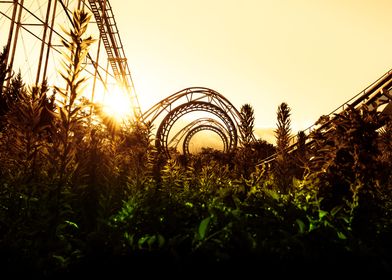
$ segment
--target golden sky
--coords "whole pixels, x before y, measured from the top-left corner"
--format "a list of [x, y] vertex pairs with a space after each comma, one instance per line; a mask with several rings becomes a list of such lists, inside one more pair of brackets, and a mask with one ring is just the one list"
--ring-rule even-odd
[[[124, 50], [143, 112], [164, 98], [187, 87], [208, 87], [226, 96], [237, 109], [247, 102], [254, 107], [257, 136], [270, 141], [274, 138], [272, 131], [276, 126], [276, 111], [281, 102], [286, 102], [292, 110], [292, 128], [294, 133], [311, 125], [323, 114], [328, 114], [358, 93], [392, 68], [392, 0], [128, 0], [110, 0]], [[20, 60], [13, 70], [21, 66], [24, 79], [35, 80], [37, 54], [32, 52], [40, 49], [40, 41], [29, 41], [29, 34], [23, 30], [20, 35], [16, 60]], [[45, 9], [44, 0], [28, 0], [24, 4], [43, 17]], [[2, 47], [6, 44], [9, 20], [0, 16], [0, 39]], [[10, 15], [12, 4], [2, 4], [1, 9]], [[98, 37], [96, 27], [86, 32]], [[55, 19], [57, 27], [64, 24], [59, 17]], [[56, 70], [48, 72], [53, 76], [59, 76]]]
[[255, 110], [256, 126], [261, 128], [276, 127], [276, 108], [284, 101], [292, 108], [292, 125], [294, 131], [307, 128], [323, 114], [327, 114], [358, 93], [392, 68], [392, 1], [384, 0], [290, 0], [146, 0], [130, 1], [110, 0], [143, 112], [165, 97], [186, 87], [199, 86], [212, 88], [227, 97], [239, 109], [244, 103], [250, 103]]

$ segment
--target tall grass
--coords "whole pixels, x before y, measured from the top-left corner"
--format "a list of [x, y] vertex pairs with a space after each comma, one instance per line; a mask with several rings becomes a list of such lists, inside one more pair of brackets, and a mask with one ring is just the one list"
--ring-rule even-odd
[[[83, 87], [87, 81], [82, 76], [83, 62], [93, 39], [85, 34], [90, 16], [82, 10], [73, 13], [73, 26], [66, 34], [63, 72], [65, 88], [55, 87], [55, 92], [50, 93], [46, 84], [25, 87], [20, 76], [14, 81], [12, 93], [15, 97], [1, 119], [0, 146], [0, 262], [6, 269], [0, 275], [8, 272], [16, 276], [22, 273], [43, 277], [74, 276], [81, 273], [113, 276], [116, 271], [131, 274], [167, 270], [174, 272], [206, 274], [211, 269], [232, 272], [278, 273], [273, 269], [293, 271], [300, 269], [316, 273], [342, 270], [351, 273], [390, 272], [392, 259], [389, 253], [391, 249], [392, 216], [391, 176], [388, 168], [391, 142], [389, 135], [390, 124], [380, 131], [375, 129], [382, 117], [376, 112], [365, 107], [360, 111], [349, 110], [333, 120], [329, 132], [310, 134], [316, 143], [313, 147], [300, 146], [296, 154], [285, 154], [290, 132], [289, 107], [281, 105], [278, 114], [278, 148], [262, 141], [248, 142], [253, 123], [252, 110], [244, 108], [243, 141], [248, 144], [230, 154], [207, 150], [186, 159], [167, 160], [157, 153], [152, 145], [151, 127], [137, 122], [129, 122], [114, 130], [98, 114], [90, 115], [89, 104], [82, 99]], [[252, 164], [276, 151], [280, 154], [275, 171], [263, 166], [257, 168]]]

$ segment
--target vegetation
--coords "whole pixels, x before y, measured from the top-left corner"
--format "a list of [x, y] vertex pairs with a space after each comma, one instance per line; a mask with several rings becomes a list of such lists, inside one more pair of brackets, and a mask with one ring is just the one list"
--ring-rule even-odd
[[284, 101], [278, 108], [277, 115], [277, 128], [275, 132], [277, 143], [277, 155], [274, 166], [273, 170], [274, 176], [274, 180], [277, 186], [281, 192], [287, 194], [290, 186], [292, 177], [290, 173], [290, 158], [288, 153], [288, 149], [290, 145], [291, 135], [291, 123], [290, 114], [291, 108]]
[[[69, 41], [63, 42], [68, 51], [62, 75], [67, 86], [50, 93], [46, 83], [27, 88], [19, 75], [14, 76], [9, 88], [2, 92], [0, 126], [0, 276], [9, 273], [14, 277], [24, 275], [48, 278], [63, 276], [103, 276], [144, 274], [194, 276], [204, 277], [214, 272], [224, 275], [255, 273], [259, 275], [287, 273], [301, 277], [315, 277], [329, 275], [372, 275], [391, 272], [392, 229], [391, 122], [375, 111], [364, 107], [361, 111], [350, 109], [332, 119], [322, 118], [320, 124], [329, 123], [328, 129], [312, 133], [314, 144], [308, 148], [305, 135], [299, 134], [298, 149], [291, 154], [287, 153], [290, 131], [290, 108], [284, 102], [278, 109], [277, 148], [262, 140], [251, 140], [253, 128], [253, 108], [248, 104], [242, 108], [242, 146], [231, 155], [207, 149], [187, 159], [163, 159], [152, 145], [151, 127], [139, 122], [125, 122], [115, 129], [97, 107], [94, 115], [90, 114], [90, 105], [81, 96], [84, 81], [81, 63], [92, 40], [84, 35], [89, 16], [78, 10], [74, 15], [74, 28], [67, 34]], [[276, 151], [279, 155], [274, 166], [256, 164]], [[10, 70], [2, 66], [0, 77], [9, 78]]]

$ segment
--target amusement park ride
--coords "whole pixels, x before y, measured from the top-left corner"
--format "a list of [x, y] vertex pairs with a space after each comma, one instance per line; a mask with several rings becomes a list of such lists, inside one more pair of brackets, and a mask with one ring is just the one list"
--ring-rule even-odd
[[[155, 143], [158, 149], [169, 156], [169, 149], [182, 144], [182, 150], [184, 154], [188, 154], [190, 141], [198, 132], [206, 130], [216, 133], [222, 141], [224, 151], [228, 152], [236, 148], [239, 143], [239, 126], [241, 122], [240, 112], [221, 94], [209, 88], [197, 87], [187, 88], [163, 99], [143, 113], [140, 107], [121, 39], [112, 8], [108, 0], [50, 0], [46, 1], [38, 0], [10, 0], [0, 2], [0, 40], [5, 42], [8, 53], [6, 60], [7, 65], [12, 69], [27, 68], [24, 76], [29, 76], [32, 83], [39, 84], [46, 80], [50, 86], [59, 80], [54, 69], [57, 62], [56, 58], [62, 51], [62, 46], [58, 43], [63, 39], [62, 35], [61, 26], [70, 25], [72, 12], [76, 8], [83, 8], [90, 11], [94, 18], [90, 24], [99, 36], [98, 42], [90, 51], [85, 62], [85, 71], [94, 78], [90, 89], [92, 101], [100, 87], [107, 93], [111, 90], [110, 86], [120, 87], [125, 91], [130, 101], [131, 113], [134, 117], [144, 122], [158, 123], [155, 135]], [[392, 70], [381, 77], [371, 85], [329, 114], [330, 118], [344, 111], [349, 106], [358, 109], [365, 105], [388, 114], [392, 114]], [[206, 112], [214, 117], [208, 118], [197, 118], [186, 125], [175, 134], [172, 129], [179, 119], [188, 114], [196, 111]], [[328, 122], [321, 127], [314, 125], [303, 131], [308, 134], [314, 130], [326, 130]], [[274, 154], [262, 162], [274, 161]], [[288, 149], [295, 150], [295, 144]], [[28, 41], [29, 47], [25, 46]], [[31, 62], [32, 57], [36, 60]], [[35, 72], [30, 71], [35, 68]]]

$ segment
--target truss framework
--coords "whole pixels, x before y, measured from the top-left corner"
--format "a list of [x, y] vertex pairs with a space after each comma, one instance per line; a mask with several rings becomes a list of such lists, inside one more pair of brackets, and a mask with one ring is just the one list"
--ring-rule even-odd
[[[237, 109], [221, 94], [211, 89], [202, 87], [191, 87], [175, 93], [157, 103], [141, 116], [144, 121], [153, 123], [157, 121], [160, 116], [161, 118], [155, 137], [155, 146], [168, 157], [170, 157], [170, 148], [176, 148], [181, 140], [183, 141], [183, 154], [189, 154], [189, 144], [193, 136], [197, 133], [204, 130], [209, 130], [215, 132], [222, 140], [225, 152], [233, 151], [238, 145], [239, 126], [241, 122], [241, 116]], [[175, 123], [184, 116], [195, 111], [200, 112], [206, 112], [216, 117], [216, 119], [210, 118], [198, 118], [183, 128], [171, 138], [171, 131]]]
[[[341, 114], [350, 108], [352, 108], [358, 111], [365, 106], [372, 110], [376, 110], [382, 114], [392, 118], [392, 69], [386, 73], [362, 91], [337, 108], [326, 116], [330, 119], [321, 125], [315, 124], [307, 128], [304, 132], [307, 137], [305, 144], [308, 148], [314, 144], [314, 140], [310, 137], [311, 133], [318, 133], [327, 134], [332, 128], [332, 122], [335, 117]], [[267, 164], [274, 161], [278, 154], [274, 154], [262, 160], [258, 165]], [[294, 143], [287, 148], [287, 152], [290, 153], [296, 150], [298, 145], [295, 140]]]
[[204, 124], [206, 125], [198, 125], [194, 127], [187, 133], [183, 142], [183, 153], [184, 155], [188, 155], [190, 154], [189, 147], [190, 142], [193, 136], [197, 133], [201, 131], [209, 130], [215, 132], [221, 139], [223, 143], [223, 152], [228, 152], [229, 150], [229, 145], [228, 141], [227, 136], [221, 128], [217, 126], [209, 124]]
[[[224, 125], [220, 122], [212, 118], [198, 118], [187, 125], [178, 132], [173, 136], [168, 144], [169, 148], [171, 146], [177, 149], [180, 142], [183, 141], [183, 154], [190, 154], [189, 148], [189, 144], [192, 138], [196, 133], [200, 131], [207, 130], [213, 131], [219, 135], [223, 143], [223, 150], [228, 152], [228, 142], [229, 132]], [[191, 130], [195, 130], [195, 131], [191, 133]]]
[[[47, 79], [49, 85], [58, 83], [58, 77], [50, 77], [55, 72], [54, 65], [58, 64], [55, 57], [62, 53], [61, 39], [65, 39], [62, 35], [61, 25], [71, 24], [71, 15], [73, 10], [82, 8], [88, 10], [94, 15], [95, 21], [90, 24], [99, 38], [98, 43], [94, 50], [90, 51], [85, 62], [87, 76], [93, 77], [93, 84], [91, 90], [91, 99], [94, 100], [97, 82], [100, 82], [102, 88], [107, 92], [107, 85], [116, 84], [125, 90], [129, 97], [132, 108], [130, 110], [136, 118], [140, 118], [141, 111], [137, 96], [114, 15], [109, 0], [31, 0], [27, 1], [21, 0], [14, 0], [10, 1], [0, 1], [0, 11], [1, 19], [7, 20], [9, 32], [6, 41], [7, 56], [6, 63], [12, 69], [25, 67], [27, 59], [36, 59], [27, 66], [35, 69], [24, 70], [33, 72], [28, 83], [39, 84]], [[27, 43], [35, 47], [21, 46], [21, 42]], [[19, 64], [15, 64], [19, 58]], [[21, 52], [29, 52], [24, 54]]]

